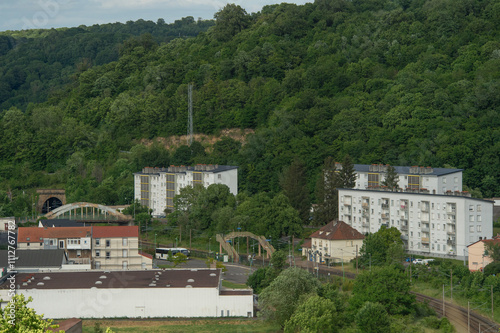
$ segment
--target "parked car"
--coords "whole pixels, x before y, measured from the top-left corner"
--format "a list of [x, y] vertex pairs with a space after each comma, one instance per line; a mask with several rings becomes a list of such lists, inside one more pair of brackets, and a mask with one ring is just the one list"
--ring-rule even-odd
[[423, 259], [414, 259], [413, 262], [413, 264], [424, 264], [424, 263]]

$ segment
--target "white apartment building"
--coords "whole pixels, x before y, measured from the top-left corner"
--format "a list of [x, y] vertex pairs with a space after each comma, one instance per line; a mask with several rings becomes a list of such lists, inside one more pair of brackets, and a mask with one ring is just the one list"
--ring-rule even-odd
[[223, 184], [229, 187], [230, 192], [235, 195], [238, 193], [238, 166], [209, 165], [197, 165], [195, 166], [171, 166], [167, 168], [154, 168], [146, 167], [140, 172], [134, 174], [134, 198], [140, 201], [141, 204], [148, 207], [153, 210], [152, 216], [160, 216], [165, 215], [165, 209], [173, 209], [173, 200], [174, 196], [179, 194], [181, 189], [189, 185], [192, 186], [198, 184], [207, 187], [212, 184]]
[[399, 176], [399, 190], [390, 192], [382, 184], [386, 174], [387, 166], [379, 165], [355, 165], [357, 176], [355, 189], [339, 189], [339, 218], [362, 233], [374, 233], [383, 225], [396, 228], [400, 231], [408, 253], [462, 259], [467, 256], [467, 245], [492, 236], [493, 201], [471, 198], [469, 193], [462, 191], [462, 169], [435, 169], [427, 167], [394, 167]]

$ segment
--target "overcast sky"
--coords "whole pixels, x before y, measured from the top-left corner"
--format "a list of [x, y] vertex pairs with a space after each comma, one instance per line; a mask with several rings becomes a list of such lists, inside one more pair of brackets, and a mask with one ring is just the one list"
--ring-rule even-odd
[[162, 18], [168, 23], [187, 16], [193, 16], [196, 20], [199, 16], [204, 19], [211, 19], [215, 13], [229, 3], [235, 3], [245, 8], [248, 13], [259, 11], [265, 5], [284, 2], [300, 4], [314, 1], [298, 0], [283, 1], [275, 0], [237, 0], [231, 1], [209, 0], [0, 0], [0, 31], [41, 28], [76, 27], [80, 25], [90, 26], [96, 24], [120, 22], [124, 23], [130, 20], [135, 21], [139, 19], [150, 20], [156, 22], [158, 18]]

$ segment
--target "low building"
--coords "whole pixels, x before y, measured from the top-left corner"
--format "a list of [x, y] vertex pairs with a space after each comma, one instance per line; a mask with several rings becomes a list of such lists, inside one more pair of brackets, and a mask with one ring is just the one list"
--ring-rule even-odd
[[[0, 220], [0, 233], [9, 231], [9, 226], [13, 226], [16, 227], [15, 218], [16, 217], [1, 217]], [[12, 230], [10, 231], [14, 231], [16, 230]]]
[[[221, 269], [175, 269], [173, 270], [127, 271], [103, 271], [20, 274], [14, 276], [17, 293], [34, 298], [30, 305], [37, 313], [42, 313], [48, 318], [115, 318], [119, 317], [136, 318], [177, 317], [253, 317], [253, 293], [251, 289], [243, 290], [223, 290], [221, 286]], [[0, 298], [7, 299], [6, 295], [9, 291], [10, 281], [6, 281], [0, 288]]]
[[173, 201], [174, 196], [180, 193], [181, 189], [187, 186], [193, 186], [197, 184], [207, 187], [213, 184], [223, 184], [227, 186], [232, 194], [238, 195], [238, 166], [212, 165], [197, 165], [195, 166], [171, 166], [167, 168], [156, 168], [146, 167], [140, 172], [134, 174], [134, 199], [140, 201], [141, 205], [152, 209], [152, 216], [163, 216], [166, 209], [171, 210], [174, 208]]
[[330, 264], [342, 262], [348, 262], [355, 258], [363, 243], [365, 237], [355, 229], [342, 221], [332, 221], [315, 232], [311, 236], [310, 248], [303, 247], [303, 253], [306, 253], [309, 261], [313, 261], [321, 263]]
[[[9, 269], [19, 272], [30, 272], [49, 271], [62, 270], [72, 266], [69, 262], [64, 250], [55, 249], [53, 250], [16, 250], [15, 257], [9, 257], [9, 250], [0, 250], [0, 269], [4, 267], [4, 272], [8, 271], [9, 264], [12, 263], [14, 269]], [[90, 265], [86, 268], [90, 270]]]
[[493, 262], [493, 259], [485, 253], [487, 244], [491, 244], [500, 245], [500, 235], [496, 235], [493, 239], [486, 239], [480, 240], [468, 246], [468, 253], [469, 271], [483, 271], [484, 267], [486, 267], [489, 263]]

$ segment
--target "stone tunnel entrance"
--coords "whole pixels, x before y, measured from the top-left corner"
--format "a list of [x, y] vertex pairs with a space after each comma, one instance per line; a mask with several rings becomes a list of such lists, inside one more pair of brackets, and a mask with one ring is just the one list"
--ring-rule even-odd
[[36, 209], [38, 213], [45, 214], [67, 203], [66, 202], [65, 190], [59, 189], [38, 189], [37, 192], [38, 201], [37, 199]]

